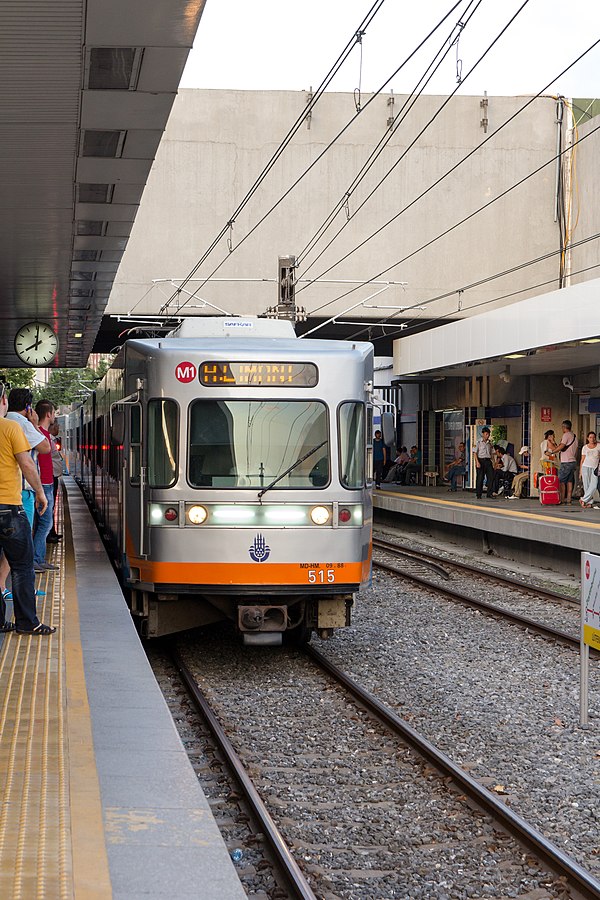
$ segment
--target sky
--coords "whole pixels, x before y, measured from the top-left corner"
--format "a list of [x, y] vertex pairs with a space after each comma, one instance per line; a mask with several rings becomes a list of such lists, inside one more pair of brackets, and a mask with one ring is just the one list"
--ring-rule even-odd
[[[318, 86], [374, 4], [373, 0], [208, 0], [180, 86], [184, 88], [268, 90], [307, 90]], [[469, 75], [469, 70], [523, 4], [520, 0], [463, 0], [418, 53], [382, 90], [405, 94], [413, 90], [432, 59], [452, 34], [461, 33], [457, 48], [453, 46], [424, 92], [448, 95], [456, 88], [459, 69], [462, 77], [460, 94], [516, 95], [537, 93], [600, 36], [600, 3], [596, 0], [530, 0], [487, 56]], [[453, 0], [386, 0], [362, 37], [362, 49], [357, 43], [328, 90], [372, 92], [378, 90], [454, 4]], [[576, 66], [548, 88], [547, 93], [560, 93], [568, 97], [600, 97], [600, 44]], [[474, 13], [461, 30], [456, 24], [467, 19], [466, 9]]]

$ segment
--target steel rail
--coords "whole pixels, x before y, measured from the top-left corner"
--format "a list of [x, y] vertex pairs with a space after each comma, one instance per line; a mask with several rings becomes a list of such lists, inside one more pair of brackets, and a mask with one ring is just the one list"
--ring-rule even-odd
[[[465, 562], [448, 559], [444, 559], [444, 563], [454, 568], [493, 579], [547, 599], [555, 600], [577, 605], [579, 604], [579, 599], [535, 585], [528, 585], [516, 578], [501, 574], [494, 573]], [[401, 546], [382, 538], [374, 537], [373, 546], [385, 551], [400, 553], [418, 559], [423, 559], [424, 564], [429, 564], [429, 554], [425, 551], [421, 551], [410, 549], [405, 549]]]
[[421, 735], [404, 720], [374, 696], [365, 690], [314, 648], [307, 646], [304, 651], [318, 665], [327, 672], [373, 714], [446, 777], [450, 777], [455, 784], [481, 808], [554, 872], [564, 879], [585, 898], [600, 900], [600, 882], [591, 874], [509, 808], [446, 755]]
[[301, 900], [318, 900], [302, 873], [247, 773], [240, 759], [187, 666], [176, 649], [171, 649], [173, 661], [198, 710], [204, 719], [225, 758], [251, 809], [252, 814], [258, 822], [262, 831], [267, 839], [270, 848], [293, 892], [290, 896], [301, 898]]
[[[374, 560], [373, 565], [398, 577], [409, 580], [428, 590], [432, 590], [452, 601], [473, 608], [501, 619], [505, 619], [513, 623], [538, 634], [546, 638], [558, 641], [573, 649], [580, 650], [580, 638], [534, 620], [505, 608], [458, 592], [417, 575], [405, 571], [389, 564]], [[590, 647], [590, 657], [595, 658], [600, 658], [600, 651]]]

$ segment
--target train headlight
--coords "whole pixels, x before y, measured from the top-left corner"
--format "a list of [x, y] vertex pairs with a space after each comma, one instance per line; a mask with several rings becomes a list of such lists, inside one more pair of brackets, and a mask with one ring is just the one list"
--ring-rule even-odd
[[190, 507], [187, 511], [187, 515], [190, 522], [195, 525], [199, 525], [203, 523], [206, 519], [208, 514], [206, 509], [203, 506], [197, 505]]
[[316, 506], [311, 509], [310, 515], [312, 522], [316, 525], [324, 525], [330, 520], [331, 514], [330, 510], [323, 506]]

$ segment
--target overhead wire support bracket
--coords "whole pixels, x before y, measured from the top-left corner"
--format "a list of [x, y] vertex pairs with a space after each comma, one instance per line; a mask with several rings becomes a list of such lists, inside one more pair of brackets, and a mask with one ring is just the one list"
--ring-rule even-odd
[[314, 98], [314, 94], [312, 85], [311, 85], [306, 95], [307, 111], [304, 118], [307, 124], [307, 128], [309, 131], [311, 127], [312, 115], [312, 106]]

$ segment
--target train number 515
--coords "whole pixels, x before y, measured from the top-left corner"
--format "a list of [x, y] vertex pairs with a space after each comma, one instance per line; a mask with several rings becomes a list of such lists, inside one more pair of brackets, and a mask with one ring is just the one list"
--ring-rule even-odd
[[313, 584], [316, 583], [331, 583], [335, 582], [335, 572], [331, 570], [324, 571], [322, 568], [318, 570], [308, 570], [308, 582]]

